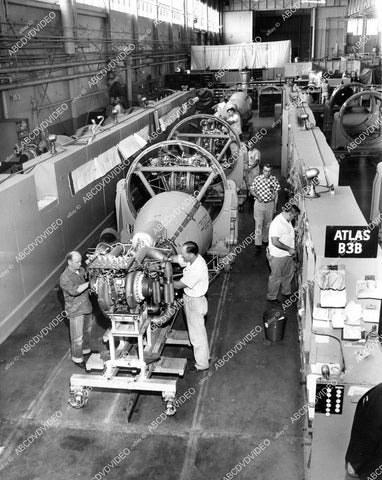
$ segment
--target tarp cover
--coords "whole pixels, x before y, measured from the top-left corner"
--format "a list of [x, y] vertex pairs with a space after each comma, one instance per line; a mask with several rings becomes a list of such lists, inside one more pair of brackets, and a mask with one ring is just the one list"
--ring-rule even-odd
[[291, 59], [291, 40], [285, 41], [261, 43], [248, 43], [224, 45], [202, 46], [191, 46], [191, 70], [240, 70], [246, 67], [250, 69], [257, 68], [273, 68], [284, 67]]
[[380, 67], [371, 67], [367, 68], [364, 68], [359, 76], [360, 81], [365, 84], [369, 85], [374, 84], [380, 84], [381, 82], [381, 72], [379, 68]]

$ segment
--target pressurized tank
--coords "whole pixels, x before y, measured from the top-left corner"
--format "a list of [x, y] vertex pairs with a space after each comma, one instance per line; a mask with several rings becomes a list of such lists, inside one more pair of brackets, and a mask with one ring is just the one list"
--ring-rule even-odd
[[[139, 212], [135, 221], [133, 239], [132, 238], [133, 245], [149, 246], [153, 246], [163, 237], [172, 238], [175, 245], [180, 246], [187, 241], [192, 241], [196, 242], [202, 255], [205, 254], [211, 244], [213, 231], [212, 228], [212, 221], [209, 213], [203, 205], [199, 205], [197, 209], [195, 207], [198, 203], [194, 195], [190, 195], [186, 193], [178, 191], [162, 192], [146, 202]], [[184, 221], [193, 209], [192, 217], [186, 224]]]

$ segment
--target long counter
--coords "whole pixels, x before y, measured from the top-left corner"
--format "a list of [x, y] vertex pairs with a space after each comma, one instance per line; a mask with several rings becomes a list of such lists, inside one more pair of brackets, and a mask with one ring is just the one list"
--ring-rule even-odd
[[[310, 459], [306, 478], [312, 480], [322, 479], [323, 471], [330, 480], [345, 480], [344, 461], [357, 401], [368, 389], [382, 381], [382, 350], [378, 338], [369, 336], [373, 329], [377, 332], [381, 305], [381, 300], [371, 299], [358, 299], [356, 293], [356, 283], [367, 275], [374, 275], [377, 280], [381, 280], [382, 255], [378, 247], [378, 258], [328, 258], [324, 256], [325, 248], [325, 225], [366, 226], [367, 223], [361, 213], [349, 187], [337, 187], [333, 197], [328, 194], [317, 199], [305, 199], [304, 210], [308, 225], [304, 239], [305, 245], [305, 259], [303, 269], [304, 282], [314, 281], [312, 296], [306, 295], [301, 305], [302, 309], [300, 318], [301, 344], [306, 400], [309, 408], [305, 434], [305, 440]], [[320, 303], [320, 288], [318, 284], [319, 273], [325, 265], [337, 265], [345, 270], [346, 298], [346, 306], [352, 302], [367, 307], [371, 305], [375, 307], [376, 323], [360, 320], [360, 326], [365, 329], [365, 339], [343, 340], [344, 328], [334, 328], [332, 320], [322, 322], [322, 317], [315, 318], [315, 309]], [[318, 412], [315, 403], [319, 394], [316, 386], [330, 383], [343, 389], [343, 396], [339, 398], [342, 403], [342, 410], [338, 414], [332, 410], [329, 414], [323, 411]], [[323, 366], [329, 366], [330, 376], [325, 379], [322, 374]], [[358, 352], [365, 352], [369, 356], [362, 358]]]
[[[345, 470], [345, 454], [348, 444], [357, 401], [367, 390], [382, 381], [382, 350], [377, 335], [382, 301], [377, 298], [357, 298], [357, 282], [367, 278], [382, 282], [382, 252], [380, 246], [376, 247], [376, 256], [358, 258], [343, 254], [335, 256], [326, 256], [328, 238], [326, 232], [327, 226], [340, 227], [359, 227], [370, 232], [379, 229], [378, 217], [374, 226], [366, 221], [359, 208], [350, 187], [338, 187], [339, 166], [322, 133], [314, 125], [313, 115], [306, 103], [303, 107], [296, 107], [288, 89], [284, 94], [283, 111], [283, 145], [282, 170], [292, 184], [296, 198], [302, 211], [298, 224], [299, 281], [297, 319], [299, 327], [302, 381], [304, 385], [305, 409], [304, 447], [306, 480], [320, 480], [324, 477], [334, 480], [348, 480]], [[306, 183], [303, 172], [310, 167], [319, 168], [320, 186], [315, 188], [320, 195], [316, 198], [307, 198], [301, 193]], [[342, 287], [333, 287], [330, 301], [322, 279], [334, 278]], [[306, 112], [309, 116], [309, 130], [304, 129], [300, 114]]]

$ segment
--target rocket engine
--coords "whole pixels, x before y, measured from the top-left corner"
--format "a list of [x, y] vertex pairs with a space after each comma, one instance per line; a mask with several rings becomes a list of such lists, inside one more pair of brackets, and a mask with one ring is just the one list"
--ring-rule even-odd
[[[166, 405], [165, 414], [175, 415], [176, 379], [150, 378], [154, 374], [184, 375], [187, 362], [185, 358], [166, 357], [161, 354], [166, 344], [190, 345], [186, 332], [177, 332], [171, 328], [182, 304], [175, 301], [173, 279], [177, 274], [169, 260], [169, 256], [178, 253], [185, 240], [192, 240], [197, 243], [201, 254], [206, 255], [211, 278], [218, 274], [222, 266], [232, 261], [231, 249], [237, 244], [237, 221], [238, 202], [235, 182], [227, 179], [223, 167], [212, 154], [200, 146], [187, 141], [169, 140], [151, 146], [138, 155], [131, 164], [126, 178], [117, 183], [116, 205], [118, 232], [109, 229], [104, 232], [97, 247], [88, 253], [87, 262], [91, 290], [97, 294], [100, 307], [111, 321], [111, 327], [103, 337], [109, 342], [110, 359], [105, 360], [98, 354], [92, 354], [85, 367], [104, 371], [102, 375], [71, 375], [69, 404], [77, 409], [87, 405], [89, 388], [122, 389], [135, 392], [146, 391], [161, 392]], [[119, 370], [124, 370], [124, 376], [118, 376]], [[229, 260], [222, 263], [226, 256]]]
[[89, 253], [87, 261], [91, 288], [97, 294], [100, 306], [106, 315], [136, 314], [145, 310], [151, 323], [163, 325], [171, 318], [170, 311], [174, 303], [173, 268], [167, 257], [178, 253], [184, 242], [191, 240], [196, 242], [202, 255], [209, 254], [211, 278], [218, 273], [217, 261], [228, 254], [237, 241], [237, 197], [234, 183], [226, 179], [223, 168], [213, 156], [201, 147], [189, 142], [172, 140], [157, 144], [147, 149], [138, 156], [131, 166], [125, 180], [119, 182], [117, 189], [117, 215], [120, 234], [114, 231], [110, 242], [101, 241], [94, 250]]

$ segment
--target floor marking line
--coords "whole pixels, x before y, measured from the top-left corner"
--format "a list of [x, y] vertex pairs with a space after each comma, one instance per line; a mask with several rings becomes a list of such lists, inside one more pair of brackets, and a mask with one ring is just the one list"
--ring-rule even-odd
[[23, 425], [25, 423], [24, 420], [33, 419], [31, 415], [37, 413], [36, 406], [41, 399], [45, 396], [50, 386], [53, 381], [57, 376], [61, 367], [64, 362], [70, 355], [70, 349], [64, 354], [64, 355], [57, 366], [54, 369], [45, 382], [39, 394], [33, 399], [31, 401], [26, 409], [25, 413], [17, 420], [13, 427], [13, 430], [7, 438], [3, 440], [3, 443], [6, 447], [1, 456], [1, 457], [6, 456], [9, 458], [14, 450], [14, 446], [17, 442], [16, 441], [20, 434], [19, 430]]
[[[185, 451], [184, 459], [181, 471], [179, 476], [179, 480], [193, 480], [193, 470], [197, 453], [197, 448], [198, 440], [201, 434], [200, 425], [202, 419], [201, 404], [206, 394], [208, 381], [203, 382], [199, 391], [189, 435]], [[222, 287], [218, 305], [214, 320], [213, 330], [212, 331], [210, 345], [210, 352], [212, 352], [214, 347], [215, 341], [220, 329], [221, 320], [226, 293], [228, 288], [229, 276], [229, 273], [225, 275]]]
[[110, 406], [108, 413], [104, 419], [103, 418], [102, 423], [109, 423], [116, 406], [122, 393], [120, 392], [116, 394], [114, 399]]
[[62, 366], [65, 361], [69, 358], [70, 354], [70, 349], [69, 348], [60, 361], [53, 370], [45, 382], [40, 392], [30, 403], [27, 408], [25, 413], [21, 416], [24, 418], [34, 418], [33, 416], [37, 414], [39, 409], [39, 405], [42, 400], [48, 392], [49, 388], [57, 377], [60, 372]]

